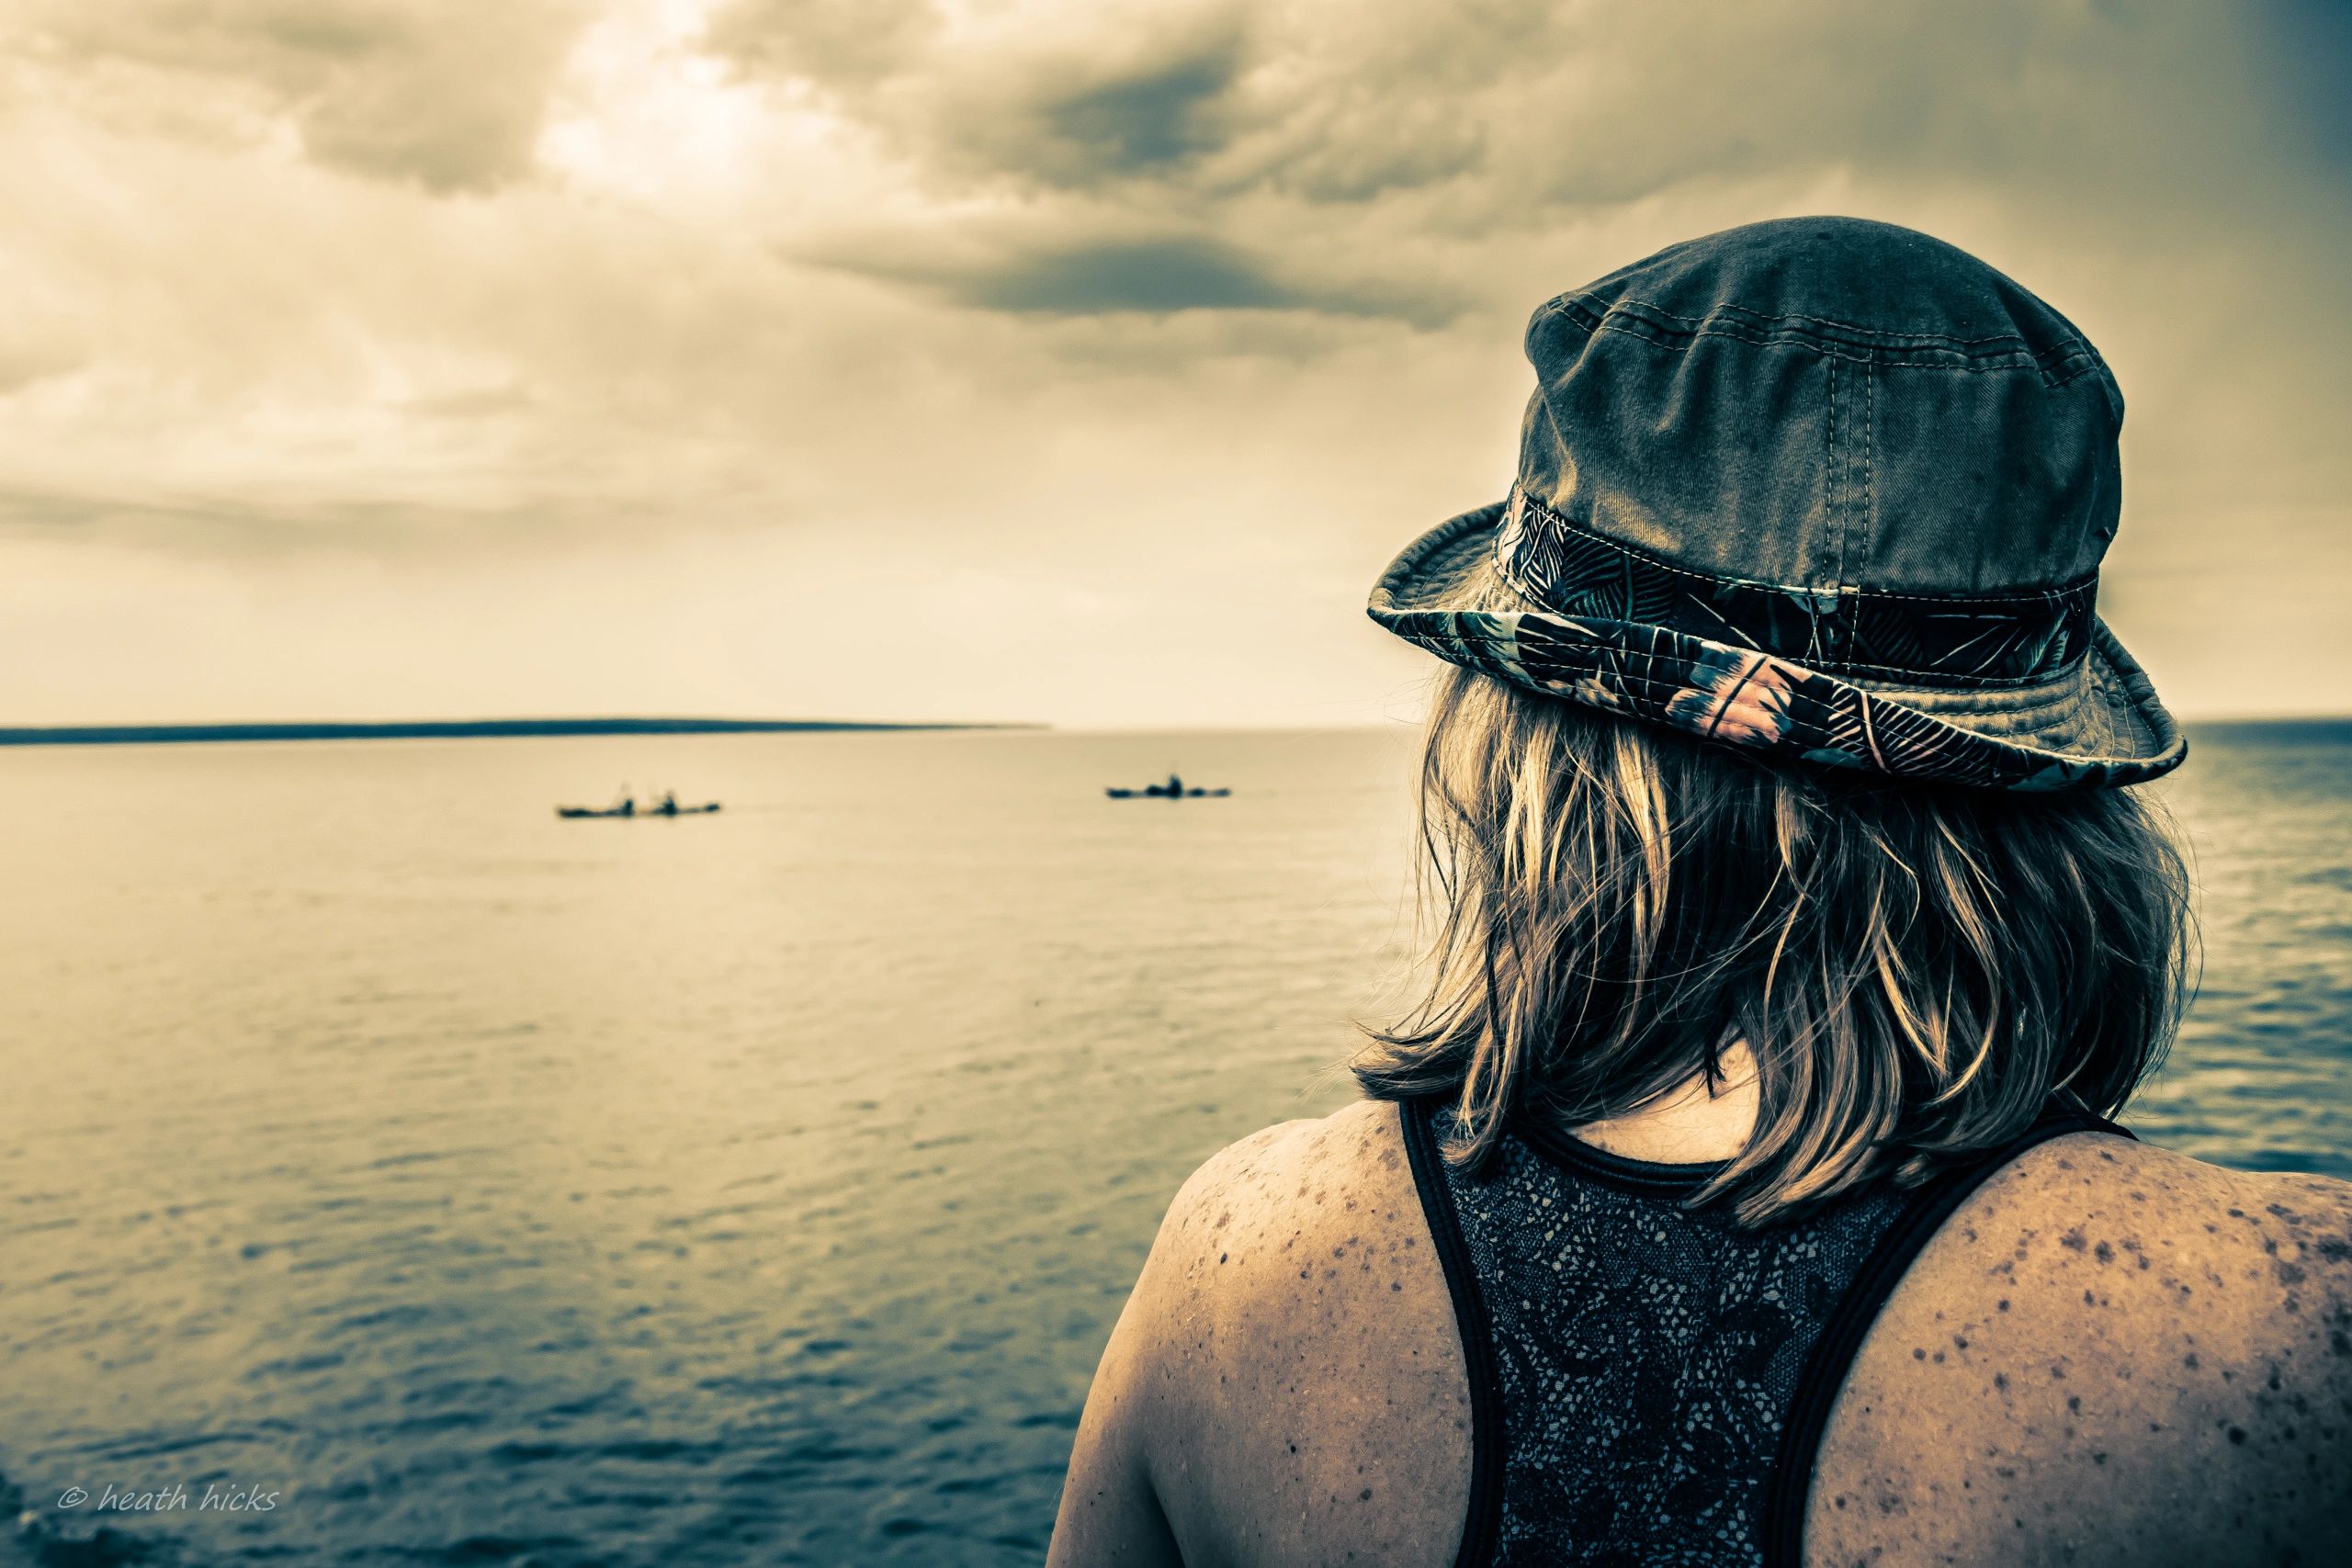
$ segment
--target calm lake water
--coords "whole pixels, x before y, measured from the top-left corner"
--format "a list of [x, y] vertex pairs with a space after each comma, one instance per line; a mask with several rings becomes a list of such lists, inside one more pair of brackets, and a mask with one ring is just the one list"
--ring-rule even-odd
[[[0, 750], [0, 1469], [41, 1532], [86, 1539], [107, 1487], [186, 1501], [113, 1527], [164, 1562], [1012, 1564], [1039, 1557], [1090, 1370], [1169, 1194], [1204, 1156], [1269, 1121], [1329, 1110], [1350, 1093], [1332, 1069], [1406, 961], [1408, 731], [1376, 734], [740, 736]], [[2207, 731], [2168, 796], [2191, 831], [2206, 891], [2205, 990], [2170, 1066], [2128, 1119], [2156, 1141], [2238, 1167], [2352, 1170], [2352, 728]], [[728, 802], [704, 820], [558, 823], [553, 802], [602, 799], [619, 780]], [[1100, 786], [1167, 773], [1235, 787], [1230, 800], [1109, 803]], [[201, 1509], [207, 1488], [272, 1506]]]

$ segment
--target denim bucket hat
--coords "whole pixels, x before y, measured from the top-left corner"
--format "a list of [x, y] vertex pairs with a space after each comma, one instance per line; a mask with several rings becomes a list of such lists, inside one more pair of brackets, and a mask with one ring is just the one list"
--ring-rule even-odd
[[1408, 547], [1374, 586], [1368, 611], [1386, 629], [1450, 660], [1526, 687], [1790, 761], [1979, 787], [2046, 790], [2133, 784], [2177, 766], [2186, 744], [2145, 676], [2094, 612], [2098, 567], [2119, 525], [2120, 394], [2104, 361], [2071, 322], [2011, 280], [1956, 248], [1915, 231], [1860, 220], [1816, 217], [1749, 225], [1673, 246], [1538, 308], [1524, 340], [1538, 382], [1524, 416], [1519, 472], [1509, 499], [1451, 519]]

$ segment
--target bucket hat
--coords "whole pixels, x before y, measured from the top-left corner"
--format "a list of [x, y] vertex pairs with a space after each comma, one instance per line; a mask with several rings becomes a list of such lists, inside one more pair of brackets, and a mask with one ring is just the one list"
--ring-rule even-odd
[[1398, 556], [1373, 590], [1368, 612], [1383, 627], [1450, 660], [1529, 688], [1792, 761], [1978, 787], [2038, 790], [2128, 785], [2177, 766], [2186, 743], [2141, 670], [2095, 613], [2098, 568], [2120, 524], [2121, 395], [2105, 362], [2080, 332], [2036, 296], [1968, 254], [1915, 231], [1849, 218], [1809, 218], [1753, 224], [1676, 245], [1540, 306], [1524, 338], [1536, 378], [1509, 498], [1443, 522]]

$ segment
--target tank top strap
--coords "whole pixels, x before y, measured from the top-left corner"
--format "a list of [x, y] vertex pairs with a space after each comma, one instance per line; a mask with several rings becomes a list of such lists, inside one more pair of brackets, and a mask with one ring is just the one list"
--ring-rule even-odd
[[1399, 1121], [1409, 1168], [1446, 1284], [1465, 1366], [1471, 1403], [1472, 1476], [1466, 1512], [1453, 1562], [1455, 1568], [1484, 1568], [1493, 1555], [1501, 1513], [1505, 1452], [1499, 1379], [1496, 1367], [1491, 1325], [1447, 1178], [1434, 1123], [1437, 1105], [1434, 1100], [1408, 1100], [1398, 1104]]
[[1764, 1568], [1802, 1568], [1804, 1528], [1817, 1453], [1832, 1412], [1866, 1335], [1904, 1275], [1947, 1220], [1987, 1181], [2028, 1150], [2060, 1136], [2088, 1131], [2132, 1138], [2129, 1130], [2084, 1110], [2052, 1110], [2011, 1142], [1939, 1175], [1918, 1190], [1865, 1260], [1826, 1318], [1808, 1357], [1782, 1430], [1780, 1448], [1764, 1499], [1761, 1540]]

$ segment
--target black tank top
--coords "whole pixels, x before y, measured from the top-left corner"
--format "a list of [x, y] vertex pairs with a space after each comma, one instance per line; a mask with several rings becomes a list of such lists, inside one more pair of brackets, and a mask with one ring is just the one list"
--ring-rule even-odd
[[1456, 1568], [1515, 1568], [1536, 1563], [1799, 1567], [1807, 1489], [1821, 1433], [1861, 1339], [1902, 1274], [1942, 1222], [1987, 1178], [2030, 1145], [2070, 1132], [2123, 1130], [2081, 1111], [2053, 1111], [2012, 1143], [1910, 1191], [1882, 1187], [1839, 1199], [1787, 1225], [1744, 1230], [1720, 1204], [1694, 1212], [1681, 1204], [1717, 1168], [1632, 1161], [1534, 1126], [1510, 1132], [1478, 1174], [1451, 1168], [1438, 1151], [1446, 1111], [1425, 1100], [1401, 1107], [1408, 1159], [1453, 1301], [1473, 1399], [1473, 1484]]

